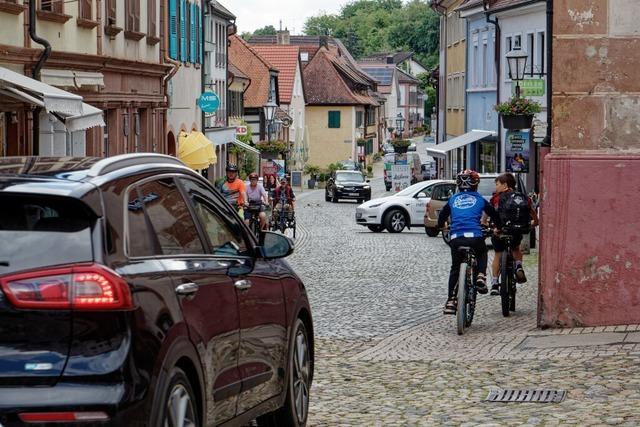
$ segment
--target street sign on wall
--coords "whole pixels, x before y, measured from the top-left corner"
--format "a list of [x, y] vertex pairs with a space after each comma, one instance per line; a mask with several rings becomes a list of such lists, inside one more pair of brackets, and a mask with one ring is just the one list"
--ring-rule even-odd
[[219, 108], [220, 104], [220, 99], [216, 93], [208, 91], [204, 91], [200, 96], [197, 101], [197, 103], [200, 108], [204, 113], [211, 114], [215, 112]]
[[[545, 79], [526, 79], [519, 81], [521, 96], [545, 96]], [[514, 81], [512, 84], [512, 94], [515, 95], [516, 82]]]
[[248, 131], [247, 126], [237, 126], [236, 129], [236, 134], [242, 136], [247, 135]]

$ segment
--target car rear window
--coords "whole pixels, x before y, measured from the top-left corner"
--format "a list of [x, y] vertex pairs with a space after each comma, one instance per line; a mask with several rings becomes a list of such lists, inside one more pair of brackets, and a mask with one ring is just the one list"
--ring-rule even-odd
[[0, 275], [18, 271], [42, 267], [92, 261], [93, 257], [91, 234], [91, 227], [96, 218], [84, 204], [78, 200], [64, 197], [53, 197], [38, 195], [12, 195], [0, 194], [0, 256]]

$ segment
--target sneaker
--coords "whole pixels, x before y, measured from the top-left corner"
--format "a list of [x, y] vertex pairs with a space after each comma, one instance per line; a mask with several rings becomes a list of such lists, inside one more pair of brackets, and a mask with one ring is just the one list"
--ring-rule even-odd
[[457, 302], [455, 299], [449, 299], [446, 303], [444, 307], [443, 314], [447, 315], [450, 314], [456, 314]]
[[527, 281], [524, 270], [521, 265], [516, 270], [515, 272], [516, 280], [517, 283], [524, 283]]
[[500, 288], [499, 284], [493, 284], [491, 288], [490, 295], [499, 295], [500, 293]]
[[478, 274], [476, 281], [476, 288], [479, 294], [486, 294], [488, 293], [488, 289], [486, 283], [486, 279], [484, 275], [482, 274]]

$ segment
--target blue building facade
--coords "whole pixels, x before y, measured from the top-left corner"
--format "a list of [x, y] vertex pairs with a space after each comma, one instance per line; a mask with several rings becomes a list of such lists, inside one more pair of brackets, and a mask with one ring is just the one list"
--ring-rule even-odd
[[[497, 136], [499, 127], [499, 117], [494, 108], [497, 102], [497, 82], [495, 62], [495, 26], [487, 21], [481, 2], [468, 2], [477, 5], [464, 10], [460, 10], [461, 17], [466, 18], [467, 26], [466, 95], [466, 111], [465, 124], [466, 132], [473, 130], [480, 130], [493, 131]], [[497, 137], [488, 137], [479, 141], [473, 142], [467, 146], [467, 152], [468, 166], [482, 173], [500, 172], [499, 155], [499, 146]]]

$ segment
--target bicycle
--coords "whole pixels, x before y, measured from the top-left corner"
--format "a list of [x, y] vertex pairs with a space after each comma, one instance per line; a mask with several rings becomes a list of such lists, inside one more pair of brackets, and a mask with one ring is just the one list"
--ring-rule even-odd
[[509, 229], [504, 229], [500, 235], [499, 238], [504, 241], [506, 249], [502, 252], [500, 263], [500, 285], [501, 307], [503, 316], [508, 317], [510, 313], [515, 311], [516, 301], [516, 294], [517, 290], [515, 272], [515, 260], [513, 257], [511, 249], [513, 240], [513, 236], [510, 234]]
[[264, 205], [263, 203], [256, 203], [250, 201], [246, 209], [248, 209], [251, 214], [249, 221], [249, 228], [258, 239], [260, 236], [261, 229], [259, 216], [261, 212]]
[[[455, 290], [457, 300], [456, 319], [458, 336], [464, 334], [465, 329], [471, 326], [474, 317], [477, 294], [476, 282], [477, 274], [477, 257], [472, 247], [462, 246], [457, 250], [464, 253], [463, 260], [460, 265], [459, 275]], [[489, 236], [489, 230], [483, 228], [483, 237]], [[449, 231], [447, 229], [442, 231]], [[450, 242], [444, 241], [448, 244]]]
[[271, 226], [272, 230], [279, 231], [283, 234], [287, 234], [285, 232], [287, 228], [292, 229], [293, 237], [295, 240], [296, 234], [296, 224], [295, 215], [292, 208], [290, 209], [291, 215], [290, 219], [288, 213], [285, 208], [287, 204], [287, 199], [286, 194], [282, 193], [279, 200], [281, 208], [279, 212], [279, 217], [274, 219]]

